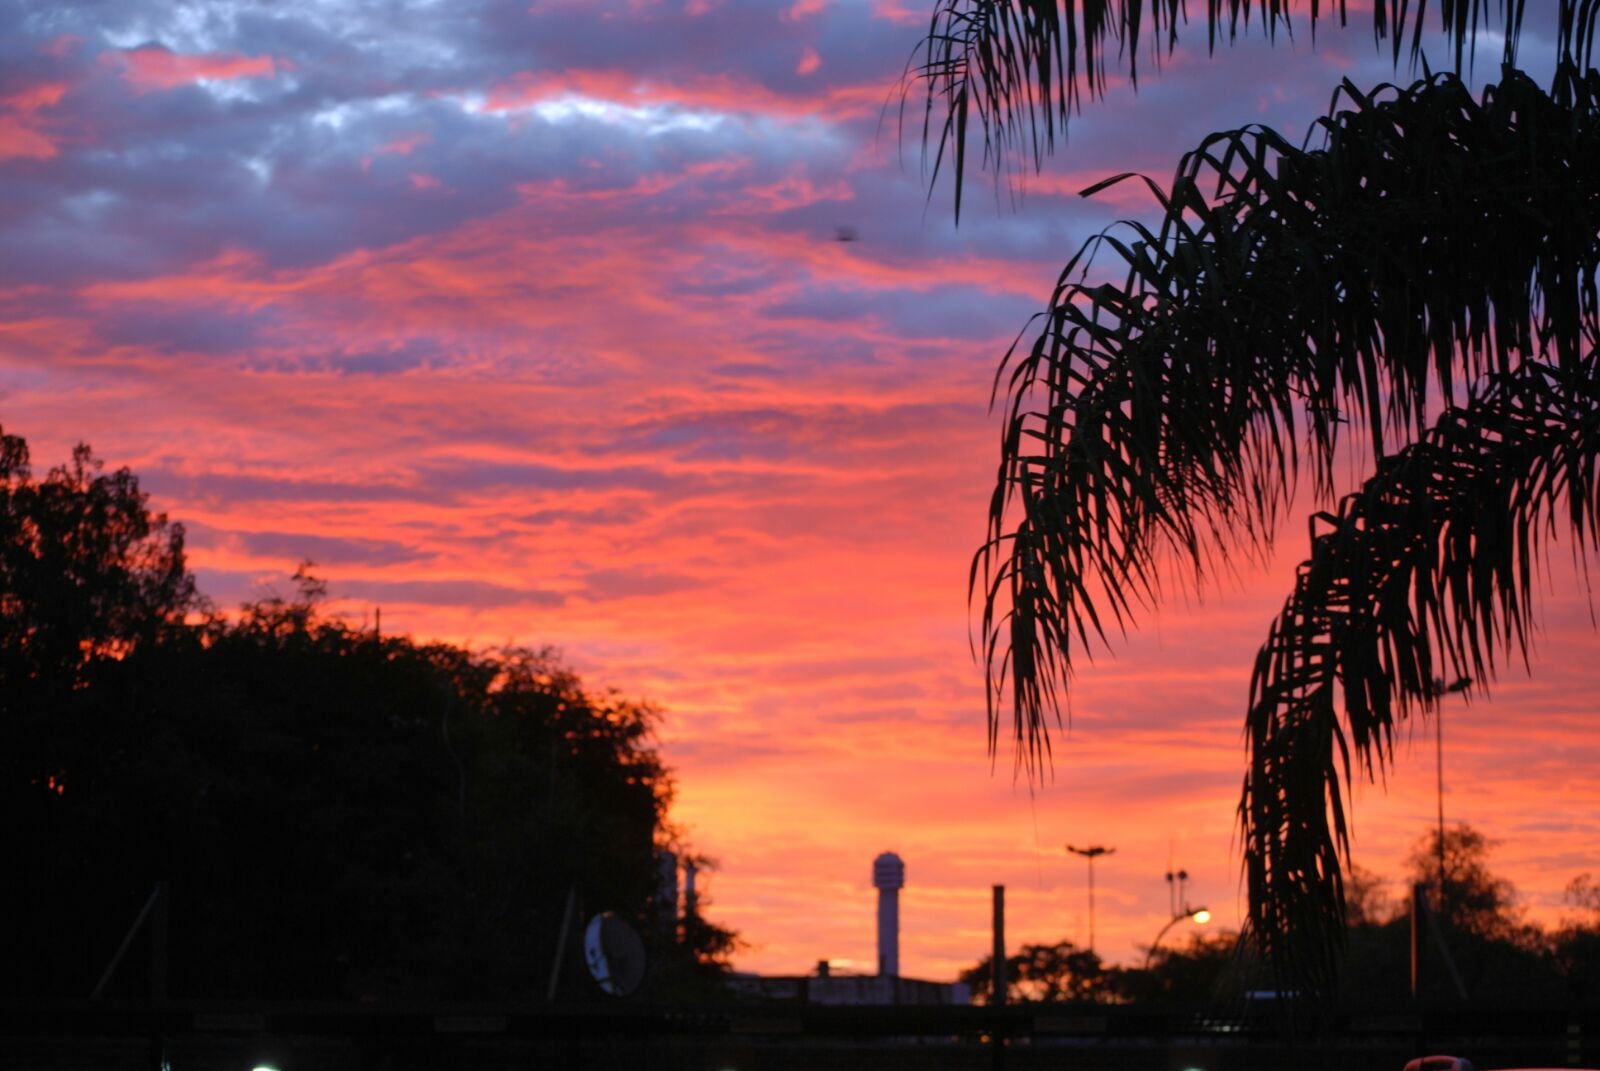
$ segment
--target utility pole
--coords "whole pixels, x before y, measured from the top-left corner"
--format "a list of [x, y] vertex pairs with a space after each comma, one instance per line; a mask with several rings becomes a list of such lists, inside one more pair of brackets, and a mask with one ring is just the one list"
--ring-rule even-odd
[[1448, 917], [1445, 901], [1446, 893], [1446, 865], [1445, 826], [1443, 804], [1442, 725], [1443, 695], [1465, 692], [1471, 685], [1471, 678], [1462, 677], [1446, 686], [1442, 679], [1435, 680], [1435, 688], [1440, 700], [1435, 704], [1436, 750], [1437, 820], [1438, 894], [1437, 914]]
[[1097, 845], [1081, 848], [1068, 844], [1065, 849], [1070, 853], [1084, 856], [1088, 862], [1089, 924], [1089, 941], [1088, 950], [1093, 954], [1095, 929], [1094, 924], [1094, 859], [1102, 855], [1115, 853], [1116, 848]]
[[991, 1008], [996, 1010], [990, 1033], [991, 1057], [993, 1071], [1004, 1071], [1006, 1064], [1004, 1022], [997, 1011], [1005, 1005], [1009, 981], [1008, 976], [1004, 927], [1005, 905], [1005, 885], [997, 884], [992, 886], [992, 909]]
[[1413, 1003], [1420, 999], [1423, 978], [1424, 940], [1423, 932], [1424, 924], [1423, 913], [1426, 909], [1425, 885], [1419, 882], [1413, 885], [1411, 892], [1409, 917], [1410, 955], [1410, 992]]
[[1005, 906], [1005, 885], [997, 884], [992, 887], [992, 920], [991, 1005], [997, 1007], [1005, 1005], [1009, 981], [1008, 976], [1004, 926]]

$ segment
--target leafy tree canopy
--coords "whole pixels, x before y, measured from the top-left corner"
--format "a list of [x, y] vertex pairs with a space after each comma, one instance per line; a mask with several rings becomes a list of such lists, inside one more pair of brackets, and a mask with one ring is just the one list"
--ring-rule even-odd
[[1445, 828], [1444, 836], [1442, 887], [1440, 869], [1439, 830], [1431, 830], [1416, 845], [1407, 860], [1410, 881], [1429, 889], [1435, 910], [1447, 926], [1459, 932], [1482, 938], [1512, 939], [1523, 926], [1515, 889], [1509, 881], [1493, 873], [1489, 867], [1490, 840], [1471, 826], [1462, 823]]
[[1600, 996], [1593, 974], [1600, 961], [1600, 947], [1583, 942], [1579, 928], [1569, 925], [1548, 930], [1526, 920], [1522, 904], [1511, 883], [1492, 869], [1492, 841], [1470, 825], [1459, 824], [1445, 828], [1444, 893], [1440, 896], [1438, 830], [1432, 829], [1418, 839], [1405, 865], [1406, 897], [1387, 897], [1375, 875], [1359, 867], [1352, 868], [1352, 923], [1340, 985], [1341, 998], [1349, 1005], [1383, 1006], [1410, 999], [1410, 886], [1420, 886], [1433, 920], [1423, 917], [1421, 998], [1426, 1002], [1458, 1002], [1462, 997], [1517, 1008], [1589, 1002]]
[[1573, 879], [1566, 891], [1565, 900], [1577, 913], [1567, 918], [1555, 934], [1553, 953], [1567, 981], [1570, 994], [1576, 998], [1600, 1001], [1600, 886], [1589, 873], [1584, 873]]
[[179, 625], [200, 604], [184, 559], [184, 530], [161, 514], [151, 514], [137, 480], [126, 467], [107, 474], [86, 445], [77, 446], [68, 464], [51, 469], [42, 480], [33, 476], [27, 442], [0, 429], [0, 686], [0, 710], [13, 707], [38, 687], [72, 688], [84, 683], [86, 670], [96, 661], [123, 656]]
[[[1114, 999], [1116, 991], [1113, 984], [1114, 971], [1104, 966], [1094, 952], [1078, 948], [1069, 940], [1053, 944], [1029, 944], [1007, 958], [1007, 1001], [1046, 1002], [1073, 1001], [1102, 1002]], [[989, 956], [960, 974], [959, 980], [970, 986], [979, 1003], [992, 1003], [993, 976], [992, 969], [993, 957]]]
[[[1409, 886], [1420, 884], [1439, 919], [1436, 926], [1424, 920], [1421, 998], [1425, 1003], [1458, 1004], [1464, 991], [1468, 1000], [1507, 1008], [1592, 1007], [1600, 1000], [1600, 886], [1588, 873], [1577, 876], [1567, 888], [1568, 918], [1548, 929], [1527, 921], [1515, 888], [1493, 867], [1493, 842], [1470, 825], [1458, 824], [1445, 829], [1446, 895], [1441, 905], [1438, 893], [1438, 835], [1432, 828], [1418, 840], [1392, 885], [1408, 887], [1406, 897], [1393, 896], [1383, 877], [1361, 866], [1350, 867], [1348, 886], [1351, 927], [1332, 1008], [1382, 1010], [1412, 1003]], [[1186, 940], [1160, 944], [1139, 965], [1110, 965], [1069, 942], [1027, 945], [1008, 958], [1009, 1002], [1080, 1002], [1204, 1007], [1222, 1014], [1259, 1014], [1269, 1009], [1251, 1003], [1250, 994], [1278, 986], [1269, 965], [1235, 932], [1191, 929]], [[960, 975], [984, 1004], [989, 1001], [992, 962], [987, 957]]]
[[[576, 901], [557, 993], [562, 1000], [590, 996], [577, 950], [583, 920], [601, 909], [624, 915], [645, 933], [657, 964], [684, 963], [679, 975], [725, 966], [733, 935], [704, 921], [681, 934], [657, 905], [657, 849], [678, 839], [665, 818], [674, 785], [653, 744], [657, 708], [585, 686], [551, 651], [513, 647], [479, 652], [356, 628], [319, 610], [326, 586], [302, 567], [293, 596], [261, 598], [231, 617], [203, 611], [183, 562], [181, 529], [150, 513], [136, 481], [125, 469], [106, 477], [86, 447], [40, 482], [31, 479], [21, 439], [4, 439], [4, 632], [0, 634], [0, 843], [8, 924], [0, 928], [0, 958], [20, 965], [2, 985], [12, 996], [87, 996], [158, 882], [167, 888], [169, 991], [180, 995], [362, 998], [545, 995], [569, 895]], [[146, 993], [152, 926], [145, 926], [107, 991]]]
[[[1065, 940], [1055, 944], [1028, 944], [1007, 959], [1008, 1002], [1150, 1003], [1211, 1004], [1242, 992], [1243, 979], [1249, 976], [1251, 965], [1241, 960], [1237, 933], [1192, 934], [1187, 942], [1155, 948], [1146, 966], [1127, 967], [1104, 964], [1096, 954]], [[978, 1003], [992, 1003], [992, 955], [960, 973], [960, 980], [970, 986]]]

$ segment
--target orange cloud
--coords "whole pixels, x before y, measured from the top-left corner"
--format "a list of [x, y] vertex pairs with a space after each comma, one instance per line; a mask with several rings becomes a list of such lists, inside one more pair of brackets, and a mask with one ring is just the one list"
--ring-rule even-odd
[[[970, 660], [965, 580], [994, 475], [998, 428], [985, 409], [995, 363], [1020, 322], [952, 339], [897, 327], [892, 310], [1046, 300], [1065, 249], [1049, 242], [1019, 258], [981, 242], [881, 241], [875, 199], [852, 202], [861, 241], [832, 242], [829, 201], [851, 201], [857, 175], [725, 156], [612, 174], [607, 164], [523, 182], [511, 207], [432, 233], [288, 267], [242, 248], [142, 277], [108, 279], [61, 295], [33, 289], [4, 295], [25, 313], [0, 324], [8, 430], [28, 434], [40, 459], [63, 457], [78, 437], [144, 476], [154, 505], [189, 523], [202, 585], [226, 605], [310, 555], [321, 559], [339, 607], [357, 619], [380, 603], [386, 628], [475, 644], [557, 642], [591, 681], [663, 704], [663, 751], [680, 778], [673, 816], [724, 868], [710, 879], [712, 914], [754, 943], [741, 968], [801, 972], [823, 957], [872, 965], [871, 857], [892, 848], [908, 861], [902, 960], [912, 976], [948, 978], [986, 952], [989, 885], [1007, 884], [1012, 943], [1088, 938], [1083, 866], [1062, 848], [1080, 837], [1119, 847], [1097, 870], [1096, 946], [1112, 961], [1134, 961], [1166, 919], [1169, 863], [1191, 872], [1190, 897], [1233, 926], [1242, 914], [1233, 818], [1244, 763], [1239, 733], [1252, 659], [1303, 549], [1300, 524], [1287, 524], [1277, 558], [1197, 601], [1178, 590], [1108, 657], [1080, 663], [1052, 779], [1031, 788], [984, 752], [982, 683]], [[1535, 673], [1446, 713], [1447, 812], [1504, 842], [1497, 861], [1546, 920], [1600, 834], [1599, 755], [1588, 713], [1594, 640], [1577, 583], [1558, 576]], [[881, 86], [789, 97], [729, 76], [650, 86], [618, 70], [511, 78], [489, 94], [495, 112], [575, 93], [630, 106], [664, 104], [793, 117], [853, 108], [876, 117]], [[1428, 733], [1403, 733], [1388, 795], [1357, 785], [1356, 861], [1393, 878], [1434, 812]], [[415, 134], [389, 143], [410, 182], [428, 183], [430, 162]], [[1110, 171], [1031, 178], [1026, 188], [1066, 198]], [[215, 322], [213, 334], [117, 329], [151, 315], [181, 326]], [[40, 120], [60, 98], [39, 90], [16, 112]], [[795, 229], [798, 211], [816, 205], [817, 234]]]

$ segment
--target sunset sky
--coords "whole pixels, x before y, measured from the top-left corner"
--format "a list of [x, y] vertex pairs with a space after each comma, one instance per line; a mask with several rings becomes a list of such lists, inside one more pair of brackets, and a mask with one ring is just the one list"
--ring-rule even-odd
[[[1120, 217], [1153, 211], [1131, 183], [1086, 202], [1075, 191], [1125, 169], [1167, 178], [1179, 154], [1211, 130], [1264, 121], [1299, 138], [1345, 76], [1366, 87], [1396, 76], [1365, 24], [1205, 55], [1203, 26], [1161, 71], [1074, 119], [1069, 146], [1016, 193], [975, 181], [958, 230], [943, 183], [929, 199], [915, 123], [898, 133], [896, 84], [926, 25], [929, 0], [348, 0], [67, 3], [0, 0], [0, 424], [29, 440], [41, 469], [82, 441], [140, 475], [154, 507], [185, 523], [200, 587], [222, 608], [286, 585], [298, 561], [314, 559], [339, 611], [359, 623], [381, 605], [384, 630], [475, 644], [555, 644], [589, 682], [662, 705], [661, 749], [680, 782], [673, 815], [695, 847], [717, 859], [708, 913], [750, 942], [737, 966], [768, 972], [874, 965], [871, 857], [891, 848], [904, 857], [902, 972], [946, 979], [987, 951], [989, 886], [1007, 884], [1011, 942], [1089, 939], [1084, 865], [1064, 843], [1116, 846], [1098, 865], [1097, 949], [1111, 961], [1134, 961], [1168, 917], [1168, 864], [1190, 871], [1190, 900], [1236, 926], [1243, 895], [1234, 835], [1248, 669], [1307, 543], [1298, 516], [1281, 528], [1277, 560], [1197, 596], [1180, 588], [1128, 638], [1079, 669], [1051, 780], [1031, 787], [986, 755], [981, 676], [970, 656], [966, 581], [998, 459], [999, 426], [986, 407], [997, 362], [1083, 240]], [[1499, 841], [1494, 858], [1538, 919], [1556, 920], [1567, 881], [1600, 870], [1600, 743], [1591, 721], [1597, 645], [1584, 581], [1557, 546], [1531, 676], [1513, 661], [1489, 698], [1453, 699], [1446, 715], [1447, 811]], [[1434, 818], [1432, 735], [1406, 731], [1388, 783], [1356, 794], [1356, 861], [1389, 877]]]

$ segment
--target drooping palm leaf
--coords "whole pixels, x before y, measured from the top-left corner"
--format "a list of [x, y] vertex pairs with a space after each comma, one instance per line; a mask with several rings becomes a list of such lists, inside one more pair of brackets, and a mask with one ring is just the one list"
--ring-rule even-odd
[[[1600, 337], [1600, 75], [1564, 68], [1552, 97], [1512, 70], [1478, 101], [1450, 75], [1368, 96], [1345, 84], [1344, 107], [1321, 124], [1322, 146], [1301, 151], [1263, 128], [1211, 136], [1181, 163], [1155, 230], [1133, 223], [1091, 241], [1068, 266], [1030, 348], [1010, 354], [996, 382], [1007, 390], [1007, 424], [987, 543], [974, 560], [973, 587], [983, 586], [991, 743], [1009, 707], [1019, 764], [1042, 763], [1075, 655], [1159, 597], [1163, 573], [1175, 562], [1200, 579], [1222, 558], [1266, 544], [1304, 458], [1325, 495], [1345, 413], [1381, 460], [1378, 474], [1332, 518], [1258, 661], [1248, 727], [1251, 767], [1242, 803], [1252, 927], [1278, 965], [1305, 986], [1326, 984], [1342, 929], [1340, 857], [1348, 849], [1343, 794], [1352, 766], [1384, 763], [1395, 718], [1431, 700], [1435, 673], [1492, 677], [1498, 651], [1521, 649], [1529, 623], [1528, 582], [1543, 528], [1563, 518], [1584, 545], [1595, 545], [1596, 345]], [[1466, 406], [1431, 425], [1430, 412], [1464, 397]], [[1095, 255], [1115, 261], [1116, 278], [1091, 273]]]
[[1349, 858], [1344, 793], [1351, 786], [1353, 762], [1370, 776], [1390, 759], [1395, 720], [1438, 701], [1436, 675], [1491, 679], [1499, 652], [1510, 648], [1526, 657], [1531, 615], [1531, 578], [1545, 532], [1569, 530], [1580, 548], [1599, 548], [1600, 374], [1590, 330], [1586, 358], [1563, 370], [1533, 360], [1493, 380], [1463, 408], [1448, 411], [1421, 440], [1385, 459], [1376, 475], [1332, 513], [1315, 516], [1311, 556], [1298, 570], [1296, 584], [1255, 663], [1247, 728], [1250, 762], [1240, 808], [1252, 929], [1273, 959], [1303, 984], [1321, 985], [1330, 980], [1344, 925], [1340, 860]]
[[[1037, 166], [1066, 132], [1069, 117], [1084, 100], [1102, 96], [1117, 72], [1137, 86], [1141, 48], [1148, 42], [1153, 62], [1173, 52], [1188, 21], [1185, 0], [937, 0], [927, 35], [908, 74], [907, 91], [916, 80], [925, 83], [923, 143], [935, 146], [933, 177], [948, 163], [953, 173], [956, 217], [959, 221], [969, 126], [981, 136], [983, 165], [1000, 169], [1018, 153]], [[1206, 0], [1207, 47], [1234, 42], [1255, 27], [1269, 39], [1293, 32], [1296, 13], [1315, 31], [1320, 21], [1336, 17], [1342, 26], [1348, 21], [1348, 0]], [[1526, 0], [1439, 0], [1437, 24], [1449, 43], [1456, 72], [1461, 71], [1479, 34], [1496, 28], [1503, 33], [1503, 62], [1514, 64], [1525, 18]], [[1413, 64], [1419, 59], [1429, 4], [1407, 0], [1376, 0], [1370, 5], [1374, 39], [1389, 44], [1396, 64], [1408, 48]], [[1557, 0], [1556, 44], [1560, 53], [1585, 70], [1589, 65], [1600, 0]]]
[[[982, 628], [992, 743], [1008, 709], [1020, 764], [1041, 764], [1074, 656], [1157, 598], [1163, 567], [1176, 560], [1200, 579], [1234, 552], [1264, 547], [1305, 457], [1319, 493], [1329, 493], [1341, 422], [1349, 413], [1379, 457], [1424, 435], [1432, 392], [1448, 404], [1486, 376], [1509, 373], [1535, 357], [1569, 372], [1584, 359], [1600, 313], [1594, 278], [1600, 255], [1600, 75], [1565, 70], [1554, 98], [1514, 71], [1478, 100], [1452, 75], [1367, 97], [1346, 83], [1342, 109], [1321, 122], [1324, 145], [1303, 151], [1262, 127], [1213, 135], [1181, 162], [1155, 230], [1132, 222], [1091, 241], [1068, 263], [1031, 346], [1009, 353], [996, 381], [1008, 393], [1002, 459], [990, 511], [990, 538], [974, 560], [972, 585], [983, 592]], [[1113, 282], [1091, 263], [1097, 255], [1117, 263]]]

